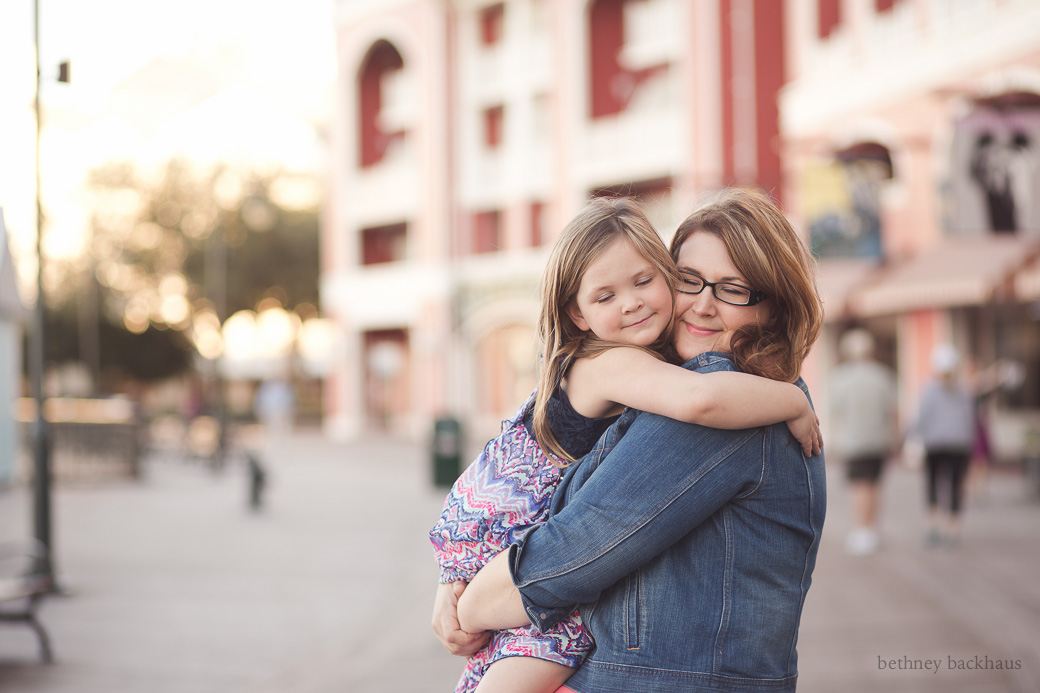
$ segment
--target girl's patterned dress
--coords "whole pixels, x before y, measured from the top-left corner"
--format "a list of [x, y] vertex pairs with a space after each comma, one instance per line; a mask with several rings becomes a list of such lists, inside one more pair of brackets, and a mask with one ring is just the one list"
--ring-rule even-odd
[[[512, 418], [503, 422], [501, 434], [488, 443], [479, 457], [462, 474], [449, 493], [439, 520], [430, 533], [440, 570], [440, 582], [470, 581], [488, 561], [546, 519], [552, 494], [559, 480], [560, 471], [544, 454], [532, 433], [534, 397], [534, 393]], [[490, 664], [505, 657], [514, 656], [536, 657], [571, 667], [579, 666], [592, 643], [576, 610], [571, 616], [546, 633], [541, 633], [532, 625], [495, 632], [489, 644], [469, 659], [455, 691], [459, 693], [473, 693]], [[561, 389], [549, 401], [549, 415], [554, 434], [568, 452], [577, 458], [587, 453], [616, 417], [589, 419], [575, 411]]]

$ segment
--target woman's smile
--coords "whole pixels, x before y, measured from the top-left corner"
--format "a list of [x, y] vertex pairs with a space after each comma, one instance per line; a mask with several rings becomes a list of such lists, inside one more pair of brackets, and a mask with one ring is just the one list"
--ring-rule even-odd
[[711, 337], [719, 333], [722, 330], [697, 325], [682, 319], [680, 322], [687, 333], [694, 337], [701, 338]]

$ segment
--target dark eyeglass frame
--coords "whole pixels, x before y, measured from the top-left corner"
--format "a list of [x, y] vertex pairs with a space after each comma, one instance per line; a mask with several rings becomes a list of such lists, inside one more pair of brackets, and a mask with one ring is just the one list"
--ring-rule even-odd
[[[730, 305], [739, 306], [753, 306], [769, 298], [762, 291], [731, 282], [709, 282], [692, 272], [684, 270], [679, 270], [680, 274], [695, 278], [702, 283], [702, 287], [696, 291], [684, 290], [682, 280], [677, 290], [678, 292], [689, 295], [697, 295], [703, 292], [705, 289], [710, 287], [715, 298]], [[743, 303], [737, 303], [724, 297], [719, 295], [718, 287], [735, 287], [750, 293], [747, 302]]]

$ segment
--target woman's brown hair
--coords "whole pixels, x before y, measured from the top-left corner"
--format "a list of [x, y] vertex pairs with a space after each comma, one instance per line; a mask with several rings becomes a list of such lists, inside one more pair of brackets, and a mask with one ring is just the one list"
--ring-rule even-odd
[[[561, 384], [570, 364], [577, 358], [592, 358], [609, 348], [625, 345], [600, 339], [593, 332], [580, 330], [566, 313], [567, 307], [574, 300], [589, 265], [605, 250], [619, 239], [627, 239], [647, 261], [660, 271], [673, 293], [678, 281], [678, 275], [667, 248], [638, 204], [629, 198], [593, 198], [570, 222], [555, 242], [541, 279], [538, 335], [542, 349], [542, 360], [533, 416], [535, 436], [543, 450], [562, 465], [574, 459], [563, 447], [553, 433], [548, 420], [548, 401]], [[661, 336], [645, 350], [659, 357], [670, 348], [674, 315]]]
[[768, 297], [769, 317], [765, 323], [751, 323], [737, 330], [731, 341], [731, 350], [735, 364], [740, 371], [791, 383], [798, 378], [804, 360], [821, 331], [823, 318], [822, 304], [815, 283], [815, 265], [808, 249], [781, 211], [765, 193], [733, 187], [722, 191], [682, 222], [671, 242], [671, 255], [676, 259], [684, 242], [695, 232], [706, 232], [719, 238], [726, 247], [734, 264], [753, 288], [760, 290]]

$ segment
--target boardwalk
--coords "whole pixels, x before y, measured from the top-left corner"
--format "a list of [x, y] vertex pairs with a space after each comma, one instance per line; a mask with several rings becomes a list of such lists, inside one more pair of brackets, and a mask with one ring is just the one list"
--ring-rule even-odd
[[[13, 693], [307, 693], [451, 691], [461, 663], [443, 652], [428, 628], [436, 572], [424, 534], [440, 509], [444, 491], [430, 487], [426, 452], [414, 444], [377, 439], [350, 445], [330, 443], [314, 433], [297, 434], [268, 458], [270, 484], [261, 513], [248, 511], [245, 467], [235, 462], [220, 474], [171, 456], [149, 458], [143, 480], [58, 486], [54, 504], [59, 577], [71, 596], [51, 598], [41, 612], [52, 635], [58, 662], [50, 667], [38, 663], [35, 643], [28, 628], [0, 623], [0, 692]], [[840, 550], [847, 523], [840, 474], [833, 472], [827, 530], [801, 632], [801, 692], [912, 693], [930, 691], [1007, 693], [1040, 691], [1040, 508], [1014, 473], [993, 476], [987, 498], [968, 507], [964, 539], [957, 550], [924, 550], [920, 482], [916, 473], [896, 468], [886, 477], [883, 551], [870, 558], [850, 558]], [[25, 488], [0, 491], [0, 540], [28, 535], [31, 510]]]

